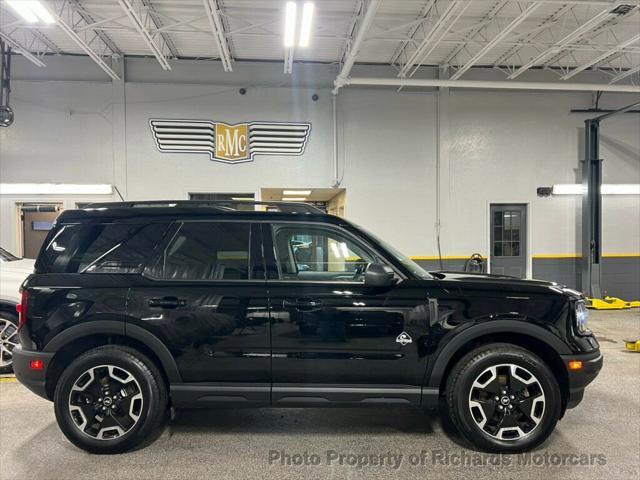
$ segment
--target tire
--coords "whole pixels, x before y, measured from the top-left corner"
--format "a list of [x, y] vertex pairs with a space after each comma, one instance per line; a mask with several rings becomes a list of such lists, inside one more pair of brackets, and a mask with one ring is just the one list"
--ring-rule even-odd
[[14, 347], [19, 343], [17, 334], [18, 320], [18, 316], [4, 310], [0, 310], [0, 374], [5, 374], [12, 373], [12, 353]]
[[57, 384], [54, 395], [54, 409], [59, 428], [74, 445], [91, 453], [108, 454], [125, 452], [139, 445], [156, 433], [163, 423], [167, 410], [168, 399], [167, 388], [159, 370], [147, 357], [132, 348], [116, 345], [106, 345], [87, 351], [71, 363], [63, 372]]
[[547, 439], [552, 432], [561, 414], [561, 394], [557, 380], [546, 364], [533, 353], [515, 345], [497, 343], [482, 346], [465, 355], [454, 367], [447, 381], [446, 392], [447, 407], [450, 418], [462, 436], [474, 446], [485, 451], [497, 453], [514, 453], [527, 451], [539, 445]]

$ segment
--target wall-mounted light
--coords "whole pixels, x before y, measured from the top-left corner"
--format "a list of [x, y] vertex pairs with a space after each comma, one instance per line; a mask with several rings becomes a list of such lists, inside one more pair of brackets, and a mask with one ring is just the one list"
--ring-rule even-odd
[[47, 24], [54, 24], [56, 20], [42, 3], [37, 0], [6, 0], [7, 4], [23, 19], [28, 23], [33, 24], [40, 22]]
[[552, 186], [552, 195], [580, 195], [585, 193], [585, 187], [580, 184], [557, 184]]
[[284, 190], [283, 193], [284, 196], [292, 195], [295, 196], [307, 196], [311, 194], [313, 192], [310, 190]]
[[305, 197], [286, 197], [288, 198], [283, 198], [283, 201], [289, 201], [296, 202], [298, 201], [303, 202], [307, 200], [307, 198]]
[[73, 184], [51, 183], [2, 183], [0, 186], [0, 194], [5, 195], [92, 195], [109, 195], [113, 194], [113, 186], [109, 184]]
[[[558, 195], [581, 195], [586, 193], [586, 188], [581, 184], [557, 184], [550, 187], [540, 187], [536, 190], [539, 196]], [[601, 194], [606, 195], [640, 195], [640, 184], [603, 184], [601, 187]]]
[[[285, 6], [285, 16], [284, 47], [291, 48], [295, 46], [297, 18], [297, 3], [294, 1], [288, 1]], [[303, 4], [301, 21], [299, 32], [298, 47], [308, 47], [310, 43], [312, 21], [315, 8], [313, 2], [306, 2]]]

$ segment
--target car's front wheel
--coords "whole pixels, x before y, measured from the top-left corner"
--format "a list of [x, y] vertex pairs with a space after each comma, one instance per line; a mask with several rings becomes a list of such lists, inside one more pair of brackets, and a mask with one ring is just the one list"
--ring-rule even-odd
[[466, 355], [455, 365], [448, 379], [446, 392], [449, 415], [464, 438], [485, 451], [508, 453], [526, 451], [542, 443], [552, 432], [559, 418], [561, 410], [561, 395], [557, 380], [546, 364], [532, 352], [511, 344], [490, 344], [478, 348]]
[[95, 348], [81, 355], [66, 368], [59, 379], [54, 396], [54, 405], [57, 422], [66, 437], [77, 446], [92, 453], [120, 453], [131, 449], [143, 442], [161, 426], [167, 409], [167, 393], [163, 378], [153, 362], [139, 352], [123, 346], [111, 345]]

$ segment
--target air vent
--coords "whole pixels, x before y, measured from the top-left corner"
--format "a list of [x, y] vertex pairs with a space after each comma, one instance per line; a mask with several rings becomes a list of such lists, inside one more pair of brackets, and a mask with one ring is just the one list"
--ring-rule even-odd
[[614, 9], [610, 12], [610, 13], [618, 15], [625, 15], [635, 8], [635, 5], [624, 4], [620, 4]]

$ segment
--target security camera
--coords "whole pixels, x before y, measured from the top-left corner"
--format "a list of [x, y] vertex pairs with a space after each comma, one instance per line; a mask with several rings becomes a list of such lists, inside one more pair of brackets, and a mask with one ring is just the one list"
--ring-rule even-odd
[[312, 99], [314, 102], [318, 100], [319, 99], [319, 95], [317, 94], [313, 94], [312, 97]]
[[239, 94], [241, 95], [245, 95], [247, 92], [246, 88], [240, 88], [239, 90]]

